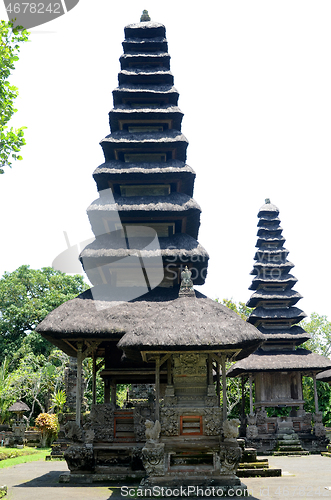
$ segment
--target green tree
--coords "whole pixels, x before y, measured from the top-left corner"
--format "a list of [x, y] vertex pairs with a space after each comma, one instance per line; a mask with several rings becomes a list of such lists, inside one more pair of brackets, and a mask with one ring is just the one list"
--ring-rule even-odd
[[[222, 304], [224, 305], [238, 314], [242, 319], [247, 320], [253, 309], [246, 306], [246, 304], [242, 302], [239, 302], [238, 304], [231, 299], [223, 299]], [[218, 298], [217, 301], [219, 301]]]
[[4, 173], [4, 166], [12, 166], [12, 160], [22, 160], [22, 157], [18, 154], [25, 143], [24, 134], [25, 127], [21, 127], [15, 130], [13, 127], [8, 128], [8, 123], [17, 110], [14, 106], [14, 102], [18, 94], [18, 89], [9, 83], [8, 79], [15, 68], [15, 64], [18, 60], [21, 44], [27, 41], [29, 33], [20, 26], [14, 27], [13, 22], [0, 21], [0, 118], [0, 174]]
[[36, 271], [25, 264], [12, 273], [5, 273], [0, 280], [0, 364], [6, 356], [13, 360], [17, 359], [24, 354], [24, 349], [31, 350], [36, 355], [42, 354], [48, 357], [53, 347], [49, 342], [33, 331], [37, 324], [42, 321], [49, 312], [68, 300], [73, 298], [88, 288], [81, 275], [71, 276], [48, 267]]
[[314, 311], [311, 315], [309, 320], [303, 320], [300, 324], [305, 331], [311, 335], [311, 339], [304, 343], [302, 347], [309, 349], [316, 353], [323, 355], [327, 357], [330, 356], [331, 350], [331, 323], [325, 315], [320, 315], [315, 312]]

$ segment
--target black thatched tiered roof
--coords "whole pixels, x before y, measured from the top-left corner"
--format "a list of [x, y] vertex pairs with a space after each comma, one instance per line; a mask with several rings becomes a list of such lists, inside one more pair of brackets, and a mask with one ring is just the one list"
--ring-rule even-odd
[[[37, 328], [40, 333], [70, 355], [74, 353], [73, 345], [80, 339], [87, 339], [101, 342], [105, 339], [120, 340], [118, 347], [134, 357], [140, 351], [172, 350], [236, 351], [236, 358], [240, 359], [256, 349], [263, 337], [254, 327], [245, 322], [233, 311], [198, 292], [195, 297], [178, 297], [179, 288], [158, 288], [129, 302], [114, 301], [113, 296], [106, 297], [111, 288], [100, 291], [96, 288], [82, 293], [78, 297], [63, 304], [49, 314]], [[101, 343], [98, 355], [102, 355], [103, 347]], [[95, 300], [98, 293], [104, 300]]]
[[[120, 250], [118, 232], [121, 226], [130, 227], [134, 226], [139, 234], [139, 227], [147, 226], [156, 231], [160, 245], [159, 255], [165, 268], [171, 256], [172, 267], [171, 272], [167, 271], [165, 286], [169, 287], [178, 284], [181, 270], [181, 260], [190, 267], [194, 266], [195, 270], [192, 277], [194, 284], [204, 284], [208, 262], [208, 254], [197, 241], [200, 219], [200, 207], [192, 198], [195, 175], [192, 169], [185, 164], [188, 142], [181, 131], [182, 113], [178, 107], [178, 92], [173, 86], [173, 76], [170, 71], [170, 60], [164, 25], [150, 21], [145, 21], [125, 27], [124, 53], [120, 59], [121, 69], [118, 76], [119, 87], [113, 91], [114, 107], [109, 114], [111, 133], [101, 141], [106, 162], [96, 169], [93, 175], [101, 197], [91, 204], [87, 211], [96, 240], [85, 248], [80, 257], [83, 266], [91, 282], [95, 285], [107, 282], [110, 271], [112, 283], [118, 283], [114, 266], [107, 273], [107, 265], [121, 258], [134, 254], [135, 249], [143, 252], [142, 242], [132, 242], [128, 245], [122, 240], [128, 236], [123, 234]], [[153, 267], [154, 252], [145, 252], [144, 256]], [[102, 191], [112, 189], [108, 197]], [[122, 263], [118, 261], [119, 268]]]
[[[182, 114], [178, 107], [178, 92], [173, 86], [163, 24], [146, 21], [125, 27], [124, 54], [121, 59], [119, 86], [114, 92], [114, 108], [110, 113], [111, 134], [101, 141], [106, 160], [93, 173], [100, 197], [90, 205], [87, 211], [95, 237], [81, 252], [80, 259], [90, 280], [94, 285], [92, 289], [65, 303], [49, 314], [37, 327], [37, 331], [70, 355], [75, 355], [79, 344], [84, 343], [83, 350], [86, 355], [93, 351], [96, 357], [103, 357], [107, 366], [107, 376], [111, 377], [110, 368], [117, 370], [116, 383], [135, 382], [136, 362], [141, 362], [140, 352], [155, 350], [166, 351], [196, 350], [224, 352], [239, 359], [253, 351], [260, 345], [262, 336], [258, 330], [225, 307], [192, 290], [192, 297], [179, 297], [179, 283], [183, 269], [188, 266], [193, 284], [204, 284], [208, 262], [208, 254], [197, 240], [200, 221], [200, 206], [192, 199], [195, 174], [191, 168], [185, 164], [187, 141], [181, 132]], [[154, 373], [144, 369], [139, 380], [153, 382]], [[127, 355], [124, 368], [121, 359], [123, 349]], [[126, 375], [132, 367], [131, 379]]]
[[251, 273], [254, 277], [250, 289], [255, 291], [247, 303], [247, 307], [255, 307], [247, 321], [257, 327], [263, 335], [265, 340], [263, 345], [258, 351], [239, 363], [235, 364], [229, 371], [230, 377], [249, 372], [281, 370], [299, 370], [306, 373], [313, 371], [317, 372], [327, 368], [330, 363], [328, 359], [304, 349], [295, 349], [311, 337], [297, 324], [306, 317], [305, 313], [294, 305], [302, 298], [300, 294], [292, 289], [297, 280], [289, 271], [295, 266], [287, 258], [289, 252], [284, 247], [285, 239], [282, 235], [280, 224], [278, 208], [267, 200], [259, 211], [257, 250], [255, 257], [254, 269]]

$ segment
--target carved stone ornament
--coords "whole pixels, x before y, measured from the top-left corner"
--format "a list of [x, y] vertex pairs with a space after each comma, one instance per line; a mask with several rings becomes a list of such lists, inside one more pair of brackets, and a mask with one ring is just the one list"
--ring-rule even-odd
[[161, 409], [161, 431], [162, 435], [167, 436], [175, 436], [179, 435], [179, 416], [178, 411], [174, 408], [169, 408], [165, 407]]
[[179, 294], [179, 297], [184, 296], [190, 296], [195, 297], [195, 294], [191, 277], [192, 273], [191, 272], [186, 265], [185, 268], [181, 273], [181, 282]]
[[145, 441], [145, 418], [140, 414], [139, 409], [135, 408], [134, 411], [134, 432], [136, 441]]
[[223, 475], [236, 475], [237, 468], [239, 464], [242, 455], [242, 451], [238, 444], [233, 444], [233, 446], [227, 446], [223, 445], [220, 450], [220, 455], [221, 469], [220, 473]]
[[151, 446], [157, 443], [159, 439], [159, 436], [161, 431], [161, 427], [160, 422], [156, 419], [155, 423], [149, 420], [146, 420], [145, 425], [146, 429], [145, 433], [146, 437], [146, 446]]
[[316, 437], [324, 437], [326, 434], [326, 430], [322, 422], [323, 414], [322, 412], [317, 412], [313, 415], [313, 419], [315, 423], [314, 426], [314, 433]]
[[212, 436], [216, 436], [221, 434], [222, 427], [221, 420], [221, 409], [219, 408], [205, 408], [204, 411], [204, 433], [207, 435]]
[[142, 459], [143, 465], [146, 471], [148, 476], [164, 476], [165, 472], [165, 462], [164, 443], [158, 443], [153, 447], [144, 447], [142, 450]]
[[256, 423], [257, 419], [256, 415], [252, 414], [248, 414], [250, 415], [247, 415], [247, 422], [248, 424], [246, 430], [246, 435], [247, 439], [254, 439], [258, 437], [258, 429]]
[[64, 428], [65, 436], [66, 439], [75, 442], [82, 442], [83, 440], [83, 432], [79, 425], [75, 422], [73, 421], [69, 421], [65, 424]]
[[266, 423], [267, 419], [267, 413], [265, 409], [263, 408], [261, 408], [257, 410], [256, 420], [256, 424], [258, 425], [262, 425]]
[[197, 376], [203, 375], [207, 376], [206, 355], [205, 354], [191, 353], [185, 353], [181, 354], [173, 354], [174, 363], [173, 372], [174, 377], [182, 375]]
[[82, 446], [78, 445], [72, 445], [68, 449], [64, 451], [64, 456], [66, 460], [68, 467], [71, 472], [86, 471], [90, 472], [94, 470], [94, 462], [93, 451], [91, 447]]
[[223, 428], [224, 440], [228, 442], [236, 442], [236, 438], [238, 437], [238, 428], [240, 424], [240, 423], [239, 419], [230, 419], [232, 420], [227, 420], [223, 422]]
[[112, 442], [114, 439], [114, 406], [110, 404], [101, 404], [99, 405], [92, 405], [91, 412], [89, 418], [89, 429], [94, 431], [95, 435], [95, 441], [99, 441]]

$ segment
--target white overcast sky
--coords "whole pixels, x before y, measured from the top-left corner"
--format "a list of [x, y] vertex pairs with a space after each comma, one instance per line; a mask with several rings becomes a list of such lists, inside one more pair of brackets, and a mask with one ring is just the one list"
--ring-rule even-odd
[[[112, 91], [116, 86], [125, 25], [138, 22], [143, 9], [148, 9], [152, 19], [166, 26], [172, 70], [180, 96], [179, 105], [184, 114], [182, 130], [189, 141], [187, 162], [196, 172], [195, 197], [202, 209], [199, 241], [210, 253], [210, 263], [206, 285], [198, 288], [212, 298], [232, 298], [237, 301], [247, 301], [252, 292], [248, 290], [256, 241], [257, 212], [267, 196], [278, 207], [290, 260], [296, 265], [292, 272], [298, 280], [295, 289], [305, 297], [297, 304], [308, 314], [314, 311], [331, 317], [330, 285], [331, 281], [330, 258], [331, 69], [331, 4], [329, 0], [310, 1], [300, 0], [254, 1], [240, 0], [193, 2], [187, 0], [143, 1], [80, 0], [79, 4], [63, 17], [31, 30], [31, 41], [23, 47], [12, 81], [20, 90], [13, 126], [27, 125], [26, 138], [27, 144], [22, 151], [23, 161], [17, 162], [0, 177], [1, 240], [0, 276], [26, 263], [35, 269], [49, 265], [66, 246], [63, 231], [67, 231], [71, 245], [91, 235], [85, 209], [98, 196], [91, 172], [104, 161], [99, 141], [109, 133], [108, 113], [112, 106]], [[5, 10], [1, 4], [0, 16], [5, 19]]]

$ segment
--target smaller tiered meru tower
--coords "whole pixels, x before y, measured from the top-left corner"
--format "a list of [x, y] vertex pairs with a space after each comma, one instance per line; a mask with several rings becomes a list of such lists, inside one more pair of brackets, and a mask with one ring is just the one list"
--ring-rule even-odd
[[[287, 259], [289, 251], [284, 248], [285, 241], [280, 224], [278, 208], [267, 199], [257, 215], [259, 219], [254, 269], [251, 273], [254, 277], [250, 289], [255, 291], [246, 305], [254, 308], [247, 321], [255, 326], [265, 336], [265, 341], [257, 351], [245, 359], [235, 364], [229, 371], [229, 376], [249, 376], [251, 385], [250, 415], [248, 419], [247, 437], [255, 439], [254, 446], [267, 450], [274, 447], [276, 437], [286, 429], [299, 434], [304, 442], [307, 449], [324, 448], [325, 429], [319, 425], [321, 418], [318, 408], [316, 385], [316, 374], [326, 369], [330, 362], [327, 358], [298, 347], [311, 337], [297, 324], [307, 315], [295, 305], [303, 297], [292, 288], [298, 281], [290, 272], [294, 265]], [[302, 375], [313, 377], [315, 389], [315, 427], [312, 435], [311, 419], [312, 415], [305, 412], [302, 384]], [[276, 417], [267, 416], [266, 408], [289, 408], [287, 418]], [[252, 395], [252, 384], [253, 380], [255, 384], [255, 399], [253, 404]], [[257, 415], [253, 418], [253, 406]]]
[[[106, 162], [95, 170], [94, 175], [100, 198], [93, 202], [87, 211], [96, 240], [80, 254], [83, 266], [93, 286], [106, 284], [116, 288], [116, 292], [120, 298], [122, 287], [125, 291], [127, 301], [139, 295], [132, 288], [146, 286], [146, 292], [156, 286], [169, 287], [179, 286], [181, 272], [186, 265], [191, 268], [193, 284], [204, 284], [207, 270], [208, 254], [197, 241], [201, 209], [192, 197], [195, 177], [194, 171], [185, 163], [188, 141], [181, 132], [182, 112], [177, 106], [179, 94], [173, 85], [174, 79], [170, 69], [170, 60], [164, 26], [159, 23], [152, 23], [145, 12], [140, 23], [125, 27], [124, 54], [120, 57], [121, 70], [118, 76], [119, 86], [113, 92], [114, 107], [109, 113], [111, 133], [101, 141]], [[158, 236], [160, 249], [153, 246], [153, 234]], [[140, 261], [134, 260], [138, 254]]]

